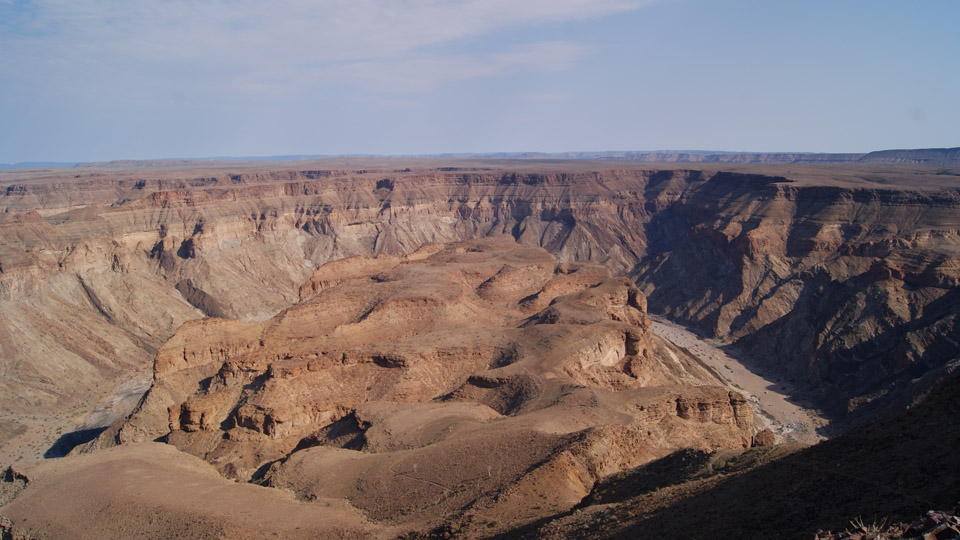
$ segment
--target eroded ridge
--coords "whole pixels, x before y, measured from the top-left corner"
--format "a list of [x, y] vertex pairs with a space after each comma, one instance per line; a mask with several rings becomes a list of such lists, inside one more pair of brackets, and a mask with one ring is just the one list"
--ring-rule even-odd
[[629, 281], [594, 263], [560, 263], [544, 249], [523, 247], [507, 236], [447, 245], [428, 245], [407, 256], [356, 257], [324, 265], [301, 287], [302, 301], [267, 321], [252, 323], [213, 318], [187, 323], [157, 353], [152, 387], [133, 415], [104, 434], [94, 447], [120, 444], [121, 448], [96, 451], [83, 459], [118, 455], [147, 441], [162, 440], [188, 454], [176, 459], [205, 461], [227, 479], [248, 480], [294, 493], [300, 505], [345, 504], [365, 520], [359, 529], [374, 534], [446, 529], [487, 534], [572, 508], [588, 494], [598, 478], [648, 462], [680, 448], [748, 447], [757, 427], [744, 397], [721, 386], [715, 376], [694, 358], [652, 333], [644, 295]]

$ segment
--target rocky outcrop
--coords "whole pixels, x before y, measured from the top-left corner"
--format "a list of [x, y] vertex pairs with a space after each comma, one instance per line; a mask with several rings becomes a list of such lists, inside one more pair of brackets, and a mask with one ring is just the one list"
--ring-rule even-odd
[[952, 377], [934, 390], [915, 407], [805, 449], [791, 444], [760, 447], [740, 452], [721, 450], [713, 453], [684, 450], [645, 465], [602, 479], [576, 511], [559, 513], [531, 527], [514, 530], [503, 538], [560, 539], [575, 537], [591, 539], [657, 538], [669, 531], [670, 537], [715, 540], [734, 538], [790, 540], [804, 538], [837, 539], [898, 538], [954, 538], [958, 512], [929, 512], [929, 508], [954, 509], [960, 477], [960, 456], [953, 443], [960, 440], [960, 377]]
[[592, 263], [560, 263], [544, 249], [521, 247], [509, 235], [446, 245], [428, 245], [407, 256], [354, 257], [322, 265], [300, 289], [304, 299], [267, 321], [249, 323], [214, 318], [185, 324], [158, 352], [151, 389], [131, 417], [103, 436], [95, 447], [160, 440], [207, 461], [225, 476], [292, 490], [301, 500], [346, 499], [374, 520], [432, 526], [455, 521], [468, 528], [477, 528], [476, 515], [496, 516], [504, 527], [534, 521], [546, 504], [570, 508], [588, 493], [597, 479], [684, 447], [748, 447], [755, 428], [751, 410], [743, 396], [719, 386], [719, 379], [687, 353], [660, 359], [655, 353], [644, 296], [629, 279], [611, 277], [609, 270]]

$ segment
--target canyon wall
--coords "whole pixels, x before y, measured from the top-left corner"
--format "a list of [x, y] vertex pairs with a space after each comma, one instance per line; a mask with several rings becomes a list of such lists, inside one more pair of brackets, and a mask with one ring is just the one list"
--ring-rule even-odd
[[659, 213], [647, 224], [648, 250], [635, 275], [649, 296], [651, 309], [732, 341], [768, 370], [785, 375], [814, 394], [818, 405], [853, 420], [874, 416], [890, 405], [908, 405], [936, 379], [955, 369], [960, 355], [960, 326], [956, 323], [960, 309], [960, 246], [958, 242], [958, 190], [930, 191], [795, 185], [777, 178], [719, 173], [708, 184], [687, 191], [665, 211]]
[[[836, 414], [873, 415], [905, 402], [957, 363], [957, 280], [960, 273], [960, 200], [955, 171], [912, 168], [875, 170], [765, 168], [761, 170], [595, 163], [481, 162], [461, 167], [379, 160], [363, 166], [272, 167], [204, 170], [31, 172], [0, 176], [0, 391], [3, 415], [81, 410], [125, 373], [147, 373], [156, 350], [185, 321], [206, 316], [262, 321], [298, 300], [299, 287], [321, 263], [348, 256], [410, 253], [426, 243], [457, 241], [502, 234], [512, 235], [521, 245], [544, 247], [561, 261], [592, 260], [635, 279], [649, 298], [651, 310], [736, 342], [767, 368], [788, 374], [798, 385], [819, 391], [819, 405]], [[1, 436], [13, 429], [0, 417]]]

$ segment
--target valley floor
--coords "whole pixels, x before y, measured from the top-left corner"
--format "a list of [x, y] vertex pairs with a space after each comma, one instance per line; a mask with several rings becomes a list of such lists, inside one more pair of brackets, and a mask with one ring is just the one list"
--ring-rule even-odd
[[687, 351], [708, 366], [725, 380], [730, 388], [744, 394], [751, 404], [757, 417], [783, 442], [794, 441], [807, 444], [813, 444], [825, 439], [823, 433], [829, 422], [821, 417], [801, 398], [797, 396], [790, 383], [768, 373], [762, 373], [754, 367], [748, 368], [749, 359], [725, 346], [719, 340], [702, 337], [687, 328], [663, 318], [650, 314], [654, 332]]
[[91, 439], [104, 428], [123, 418], [133, 410], [150, 385], [152, 378], [149, 373], [140, 373], [121, 381], [91, 408], [66, 411], [57, 415], [43, 415], [21, 416], [8, 413], [0, 414], [0, 430], [4, 435], [0, 444], [0, 466], [12, 464], [19, 461], [34, 461], [49, 457], [60, 457], [76, 445]]

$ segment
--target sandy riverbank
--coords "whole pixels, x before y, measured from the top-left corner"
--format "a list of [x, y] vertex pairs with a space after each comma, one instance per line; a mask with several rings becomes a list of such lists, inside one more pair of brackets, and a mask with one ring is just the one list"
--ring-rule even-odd
[[747, 368], [743, 359], [732, 356], [719, 340], [704, 338], [685, 328], [660, 317], [651, 315], [654, 332], [697, 357], [725, 379], [729, 387], [745, 395], [753, 406], [755, 414], [777, 435], [779, 441], [794, 441], [810, 444], [823, 440], [823, 436], [817, 433], [817, 429], [826, 425], [827, 421], [820, 417], [812, 410], [806, 407], [802, 399], [796, 396], [790, 383]]

